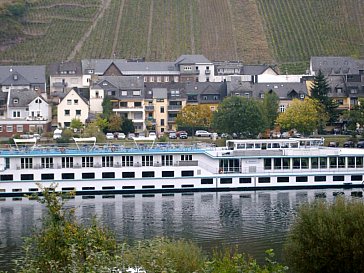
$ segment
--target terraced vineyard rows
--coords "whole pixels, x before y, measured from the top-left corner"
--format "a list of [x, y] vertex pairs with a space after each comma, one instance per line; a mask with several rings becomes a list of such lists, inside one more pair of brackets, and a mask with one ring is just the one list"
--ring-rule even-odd
[[282, 1], [266, 0], [31, 0], [29, 11], [25, 19], [24, 31], [27, 39], [19, 41], [16, 46], [2, 51], [0, 46], [0, 63], [47, 63], [64, 60], [68, 57], [76, 59], [89, 58], [122, 58], [145, 57], [149, 60], [175, 60], [180, 54], [203, 54], [211, 60], [241, 60], [245, 63], [275, 63], [281, 65], [282, 70], [290, 72], [304, 72], [311, 55], [332, 55], [359, 56], [364, 53], [364, 4], [362, 0], [286, 0]]
[[364, 43], [363, 30], [364, 22], [363, 18], [364, 10], [360, 0], [309, 0], [305, 1], [299, 0], [271, 1], [261, 0], [257, 0], [259, 10], [263, 18], [264, 26], [270, 47], [275, 59], [280, 63], [286, 63], [288, 68], [295, 66], [300, 67], [300, 62], [304, 67], [311, 56], [326, 55], [353, 56], [359, 57], [360, 53], [360, 46]]

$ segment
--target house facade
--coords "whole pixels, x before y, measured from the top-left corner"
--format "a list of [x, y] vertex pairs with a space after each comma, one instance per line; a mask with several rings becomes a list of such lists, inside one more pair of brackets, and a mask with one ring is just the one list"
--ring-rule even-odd
[[83, 79], [83, 75], [82, 71], [81, 62], [63, 62], [57, 63], [50, 64], [47, 68], [49, 76], [49, 85], [50, 93], [58, 92], [67, 93], [74, 88], [81, 88], [88, 87], [89, 83], [84, 84]]

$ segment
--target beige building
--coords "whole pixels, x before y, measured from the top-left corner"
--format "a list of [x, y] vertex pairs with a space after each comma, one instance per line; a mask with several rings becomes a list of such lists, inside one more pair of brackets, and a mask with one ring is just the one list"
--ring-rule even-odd
[[73, 119], [79, 119], [84, 125], [89, 115], [89, 106], [88, 102], [73, 89], [62, 99], [57, 107], [57, 113], [58, 123], [61, 127], [65, 128], [69, 127]]

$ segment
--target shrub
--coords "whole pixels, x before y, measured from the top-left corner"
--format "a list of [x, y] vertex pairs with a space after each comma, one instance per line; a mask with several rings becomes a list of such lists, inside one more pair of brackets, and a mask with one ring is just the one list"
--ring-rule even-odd
[[349, 201], [341, 197], [331, 204], [319, 201], [301, 207], [298, 213], [297, 218], [290, 231], [285, 246], [285, 257], [289, 266], [296, 272], [364, 272], [364, 204], [357, 200]]

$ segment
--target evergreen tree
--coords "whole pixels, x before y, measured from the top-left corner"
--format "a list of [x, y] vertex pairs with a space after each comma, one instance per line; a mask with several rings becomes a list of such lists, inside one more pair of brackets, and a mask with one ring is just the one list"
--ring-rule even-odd
[[123, 132], [127, 135], [129, 133], [133, 133], [135, 132], [135, 128], [132, 120], [128, 119], [124, 119], [121, 127], [122, 132]]
[[106, 97], [103, 100], [102, 104], [103, 110], [103, 117], [108, 120], [109, 120], [110, 117], [112, 113], [112, 104], [110, 99]]
[[273, 129], [275, 125], [276, 120], [278, 116], [279, 98], [275, 92], [271, 91], [264, 93], [264, 98], [262, 104], [264, 114], [265, 112], [267, 122], [270, 129]]
[[338, 103], [328, 96], [328, 94], [331, 88], [330, 87], [323, 73], [319, 69], [318, 75], [314, 77], [314, 80], [313, 85], [311, 89], [311, 98], [315, 99], [322, 104], [326, 113], [328, 114], [329, 118], [329, 123], [332, 123], [337, 120], [338, 116], [337, 107], [338, 107]]

